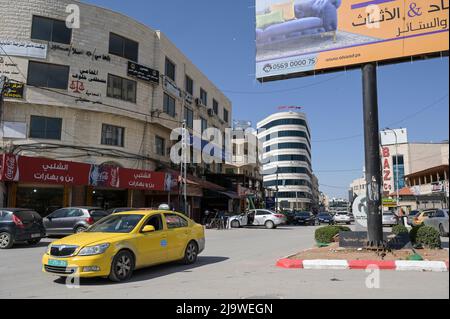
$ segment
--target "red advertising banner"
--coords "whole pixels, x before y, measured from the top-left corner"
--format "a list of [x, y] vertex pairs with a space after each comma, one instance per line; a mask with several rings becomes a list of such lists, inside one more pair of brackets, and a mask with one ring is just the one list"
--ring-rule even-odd
[[21, 156], [16, 156], [12, 154], [4, 154], [3, 159], [2, 172], [1, 176], [4, 181], [17, 181], [31, 183], [58, 184], [83, 185], [87, 185], [90, 167], [90, 164], [53, 160], [42, 158], [27, 157]]
[[126, 169], [120, 168], [120, 180], [119, 187], [127, 189], [134, 189], [151, 190], [162, 191], [166, 190], [166, 183], [168, 183], [167, 175], [171, 175], [161, 172], [155, 172], [139, 170], [130, 169]]
[[177, 180], [172, 174], [163, 172], [155, 172], [123, 168], [107, 165], [96, 165], [74, 162], [53, 160], [44, 158], [25, 157], [12, 154], [2, 154], [0, 158], [0, 180], [6, 181], [30, 183], [59, 184], [84, 186], [88, 185], [98, 187], [163, 191], [174, 190]]

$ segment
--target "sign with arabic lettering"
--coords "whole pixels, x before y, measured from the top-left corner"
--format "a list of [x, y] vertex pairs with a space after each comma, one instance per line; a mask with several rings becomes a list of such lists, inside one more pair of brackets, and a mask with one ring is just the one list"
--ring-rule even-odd
[[134, 77], [140, 80], [153, 83], [159, 84], [160, 78], [160, 76], [159, 71], [150, 68], [130, 61], [128, 63], [128, 68], [127, 72], [129, 76]]
[[281, 5], [279, 0], [256, 0], [256, 77], [262, 81], [276, 80], [285, 75], [302, 76], [314, 74], [315, 71], [334, 70], [369, 62], [406, 60], [412, 56], [428, 55], [449, 50], [449, 0], [316, 0], [288, 1]]
[[129, 169], [121, 169], [120, 180], [120, 188], [129, 189], [155, 190], [160, 191], [165, 191], [165, 173], [161, 172], [155, 172], [139, 170]]
[[28, 183], [58, 184], [77, 185], [87, 185], [88, 181], [89, 172], [91, 165], [88, 164], [64, 161], [53, 160], [44, 158], [39, 158], [20, 156], [16, 156], [12, 154], [4, 154], [3, 159], [1, 179], [7, 181], [12, 181]]
[[26, 57], [31, 58], [46, 59], [47, 55], [47, 44], [28, 42], [9, 40], [0, 40], [0, 47], [2, 48], [0, 51], [0, 56], [4, 55], [11, 56]]
[[10, 82], [5, 85], [5, 90], [3, 96], [6, 98], [12, 98], [19, 99], [23, 99], [24, 95], [24, 83], [22, 83]]

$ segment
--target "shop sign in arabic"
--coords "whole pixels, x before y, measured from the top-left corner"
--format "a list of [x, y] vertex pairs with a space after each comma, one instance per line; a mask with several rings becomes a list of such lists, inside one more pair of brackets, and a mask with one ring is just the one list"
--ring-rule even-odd
[[20, 83], [10, 82], [12, 83], [7, 83], [5, 86], [4, 97], [7, 98], [23, 99], [24, 95], [24, 83]]
[[9, 40], [0, 40], [0, 46], [3, 48], [0, 51], [0, 56], [4, 55], [11, 56], [26, 57], [31, 58], [46, 59], [47, 55], [47, 44], [28, 42]]

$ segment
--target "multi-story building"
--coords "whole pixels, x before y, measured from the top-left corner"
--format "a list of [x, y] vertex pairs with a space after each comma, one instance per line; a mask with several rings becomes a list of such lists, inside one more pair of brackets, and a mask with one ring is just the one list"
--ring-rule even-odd
[[[381, 155], [383, 190], [384, 204], [386, 210], [397, 206], [397, 194], [398, 196], [398, 205], [407, 210], [432, 207], [444, 207], [448, 205], [447, 185], [448, 183], [448, 164], [449, 146], [448, 141], [437, 143], [408, 142], [407, 128], [392, 130], [386, 130], [381, 132]], [[365, 178], [358, 178], [350, 186], [353, 197], [361, 195], [365, 195]]]
[[[233, 212], [238, 213], [250, 209], [254, 206], [259, 208], [263, 206], [264, 198], [263, 180], [260, 171], [261, 168], [259, 158], [258, 142], [256, 130], [251, 127], [251, 122], [247, 121], [235, 121], [233, 128], [231, 132], [230, 141], [232, 146], [230, 154], [232, 155], [224, 165], [224, 173], [218, 174], [207, 174], [207, 180], [215, 183], [224, 187], [229, 191], [223, 194], [234, 204], [227, 207], [233, 207]], [[221, 201], [216, 201], [217, 206]]]
[[307, 119], [305, 114], [300, 112], [279, 112], [271, 115], [257, 124], [258, 130], [258, 138], [262, 142], [263, 152], [263, 171], [264, 187], [274, 191], [279, 208], [286, 209], [293, 209], [310, 210], [312, 202], [312, 178], [311, 155], [311, 136]]
[[[4, 205], [33, 207], [40, 211], [49, 206], [87, 205], [112, 206], [152, 206], [168, 199], [168, 191], [156, 186], [148, 173], [165, 171], [172, 175], [170, 168], [177, 168], [170, 162], [170, 148], [179, 141], [169, 139], [172, 130], [181, 126], [184, 120], [190, 132], [194, 133], [194, 120], [201, 120], [201, 131], [208, 127], [214, 127], [224, 131], [230, 124], [232, 109], [230, 101], [165, 35], [119, 13], [77, 1], [59, 0], [18, 0], [14, 2], [0, 0], [0, 7], [4, 8], [0, 22], [0, 76], [8, 76], [9, 82], [1, 115], [2, 136], [0, 141], [3, 152], [22, 157], [16, 160], [26, 166], [29, 161], [26, 157], [47, 159], [42, 164], [47, 168], [67, 167], [66, 176], [80, 173], [86, 166], [63, 163], [69, 161], [90, 165], [101, 178], [109, 174], [115, 180], [125, 181], [128, 176], [140, 176], [142, 180], [100, 186], [84, 177], [80, 180], [67, 179], [63, 183], [54, 169], [48, 171], [55, 180], [47, 179], [43, 183], [44, 172], [36, 171], [29, 176], [24, 172], [10, 180], [3, 178], [8, 197]], [[199, 180], [187, 186], [192, 210], [199, 210], [203, 186]], [[220, 163], [212, 165], [200, 164], [189, 168], [192, 173], [221, 172], [223, 168]], [[74, 22], [68, 29], [65, 21]], [[172, 201], [178, 193], [173, 190]]]
[[312, 174], [312, 199], [311, 208], [312, 212], [317, 213], [319, 212], [320, 208], [320, 198], [319, 181], [316, 175], [314, 174]]

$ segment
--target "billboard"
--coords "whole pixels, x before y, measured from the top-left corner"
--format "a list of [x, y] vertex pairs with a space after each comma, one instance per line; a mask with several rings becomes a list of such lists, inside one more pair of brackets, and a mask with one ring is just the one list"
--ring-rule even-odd
[[261, 81], [275, 80], [282, 77], [310, 75], [317, 71], [330, 71], [359, 65], [363, 63], [379, 61], [389, 61], [448, 51], [449, 47], [448, 22], [449, 0], [256, 0], [256, 77]]

